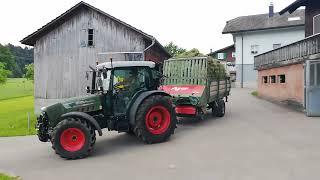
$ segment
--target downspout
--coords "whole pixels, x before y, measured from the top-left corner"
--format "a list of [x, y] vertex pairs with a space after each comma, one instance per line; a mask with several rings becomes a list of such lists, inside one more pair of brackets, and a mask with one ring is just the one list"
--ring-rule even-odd
[[242, 50], [241, 57], [242, 55], [241, 62], [241, 88], [243, 88], [244, 79], [243, 81], [244, 75], [244, 69], [243, 64], [244, 66], [244, 59], [243, 61], [244, 54], [243, 56], [244, 49], [243, 44], [244, 46], [243, 39], [243, 34], [241, 34], [242, 38]]
[[153, 45], [154, 47], [154, 45], [156, 41], [157, 40], [153, 37], [152, 36], [152, 41], [151, 45], [149, 45], [145, 50], [144, 48], [143, 55], [143, 60], [145, 60], [145, 52], [151, 48]]

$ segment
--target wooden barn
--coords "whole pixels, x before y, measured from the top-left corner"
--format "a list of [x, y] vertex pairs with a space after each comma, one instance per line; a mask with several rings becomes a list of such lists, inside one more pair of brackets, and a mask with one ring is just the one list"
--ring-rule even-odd
[[94, 66], [97, 61], [104, 62], [110, 59], [100, 57], [102, 52], [141, 52], [140, 57], [139, 54], [130, 54], [119, 56], [115, 55], [114, 60], [144, 60], [153, 61], [160, 64], [171, 56], [155, 38], [108, 14], [84, 2], [80, 2], [70, 9], [33, 33], [23, 39], [20, 43], [34, 47], [35, 81], [35, 105], [36, 111], [41, 107], [67, 98], [85, 95], [85, 87], [90, 84], [90, 80], [86, 80], [86, 73], [89, 65]]

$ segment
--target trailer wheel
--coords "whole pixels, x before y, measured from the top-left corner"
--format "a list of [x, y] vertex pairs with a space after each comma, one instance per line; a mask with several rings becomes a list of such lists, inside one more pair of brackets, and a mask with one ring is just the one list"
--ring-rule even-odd
[[143, 101], [139, 108], [137, 112], [134, 128], [134, 132], [138, 138], [139, 138], [144, 142], [150, 144], [163, 142], [169, 139], [169, 138], [174, 132], [177, 123], [175, 111], [170, 102], [170, 97], [158, 95], [150, 97]]
[[223, 99], [219, 100], [217, 103], [218, 105], [216, 109], [215, 115], [218, 117], [223, 117], [225, 114], [225, 103]]
[[63, 158], [70, 159], [78, 159], [83, 158], [89, 155], [93, 148], [96, 138], [95, 132], [91, 125], [86, 122], [76, 118], [66, 119], [61, 121], [54, 129], [51, 137], [52, 147], [58, 155], [59, 155]]

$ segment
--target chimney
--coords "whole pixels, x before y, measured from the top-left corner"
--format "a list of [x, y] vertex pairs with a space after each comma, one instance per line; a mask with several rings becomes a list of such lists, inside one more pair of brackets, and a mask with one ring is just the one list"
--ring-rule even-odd
[[274, 6], [272, 1], [269, 6], [269, 18], [273, 17], [274, 15]]
[[210, 51], [211, 54], [213, 52], [211, 48]]

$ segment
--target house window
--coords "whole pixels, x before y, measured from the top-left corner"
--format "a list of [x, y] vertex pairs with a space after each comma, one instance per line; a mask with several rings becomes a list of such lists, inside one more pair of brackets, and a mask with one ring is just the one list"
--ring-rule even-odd
[[280, 75], [278, 75], [278, 79], [279, 83], [286, 83], [286, 78], [284, 74]]
[[88, 29], [88, 44], [89, 48], [90, 46], [94, 46], [94, 29]]
[[277, 49], [281, 47], [281, 44], [273, 44], [273, 49]]
[[314, 15], [313, 22], [313, 34], [317, 34], [320, 33], [320, 14], [319, 14], [315, 16]]
[[235, 52], [232, 52], [232, 58], [235, 58]]
[[251, 54], [258, 54], [259, 49], [259, 45], [251, 45]]
[[264, 84], [267, 84], [268, 82], [268, 76], [263, 76], [262, 79]]
[[277, 76], [273, 75], [271, 76], [270, 77], [270, 82], [272, 83], [276, 83], [276, 77]]

